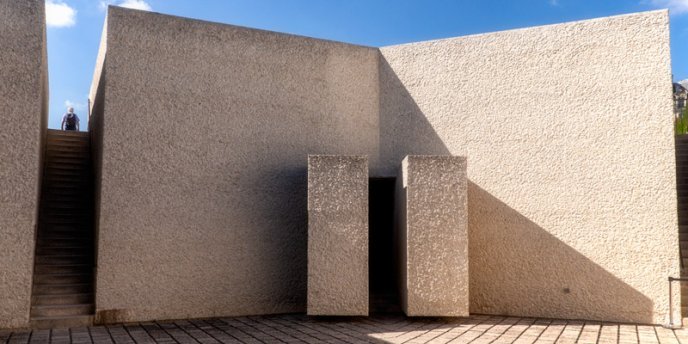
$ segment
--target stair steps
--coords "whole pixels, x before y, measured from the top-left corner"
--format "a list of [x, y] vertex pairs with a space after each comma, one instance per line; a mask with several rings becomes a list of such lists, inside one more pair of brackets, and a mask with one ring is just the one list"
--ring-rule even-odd
[[91, 293], [93, 290], [93, 284], [89, 282], [89, 283], [62, 284], [34, 284], [33, 292], [38, 296], [49, 295], [60, 295], [80, 293]]
[[39, 317], [56, 317], [73, 316], [77, 316], [85, 314], [93, 313], [94, 305], [92, 304], [60, 304], [56, 305], [49, 305], [31, 306], [31, 312], [34, 316]]
[[[59, 274], [63, 273], [67, 274], [72, 273], [86, 273], [93, 274], [93, 268], [92, 264], [79, 264], [67, 265], [39, 264], [35, 264], [34, 274]], [[33, 295], [36, 296], [36, 294]]]
[[47, 306], [62, 305], [69, 305], [80, 304], [87, 305], [94, 300], [94, 296], [92, 293], [79, 293], [75, 294], [67, 294], [47, 295], [35, 296], [32, 302]]
[[32, 329], [46, 329], [65, 328], [82, 327], [89, 326], [93, 324], [93, 315], [77, 315], [75, 316], [68, 316], [46, 317], [37, 317], [32, 316], [30, 321]]
[[36, 257], [36, 264], [55, 265], [69, 265], [78, 264], [84, 262], [91, 262], [92, 258], [89, 254], [81, 253], [76, 254], [68, 255], [43, 255]]
[[92, 325], [94, 312], [94, 273], [95, 265], [93, 223], [93, 181], [91, 167], [89, 133], [48, 130], [46, 145], [40, 208], [34, 266], [34, 284], [32, 289], [31, 326], [38, 329], [81, 326]]
[[61, 274], [42, 274], [37, 280], [33, 281], [38, 284], [79, 284], [90, 283], [93, 277], [86, 273], [63, 273]]
[[72, 238], [74, 237], [65, 237], [64, 235], [44, 236], [39, 236], [38, 244], [39, 248], [46, 247], [60, 247], [76, 245], [84, 245], [89, 246], [91, 239], [90, 237]]

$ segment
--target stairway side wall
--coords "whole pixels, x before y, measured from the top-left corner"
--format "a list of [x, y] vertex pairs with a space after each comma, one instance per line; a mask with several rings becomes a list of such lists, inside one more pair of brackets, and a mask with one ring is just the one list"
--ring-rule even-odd
[[229, 26], [111, 7], [108, 18], [104, 97], [101, 118], [102, 151], [96, 303], [98, 319], [104, 322], [306, 311], [307, 195], [307, 155], [312, 154], [365, 155], [377, 166], [378, 142], [378, 50], [364, 47]]
[[0, 77], [0, 108], [11, 111], [13, 121], [0, 133], [0, 236], [3, 248], [0, 253], [0, 328], [28, 327], [31, 298], [33, 264], [42, 161], [44, 139], [46, 131], [48, 96], [44, 0], [17, 1], [13, 0], [0, 0]]
[[[667, 276], [679, 276], [675, 169], [668, 13], [660, 11], [382, 48], [381, 71], [381, 165], [390, 168], [408, 154], [451, 154], [468, 157], [470, 313], [660, 323], [668, 322]], [[679, 318], [679, 287], [675, 289], [674, 318]]]
[[[106, 99], [105, 94], [106, 83], [105, 72], [105, 59], [107, 51], [108, 26], [106, 17], [104, 24], [93, 78], [89, 98], [91, 101], [90, 117], [88, 122], [89, 128], [93, 178], [94, 213], [93, 222], [96, 265], [97, 266], [100, 215], [101, 195], [102, 158], [103, 142], [104, 120], [103, 114]], [[96, 290], [98, 281], [96, 276], [94, 283]]]

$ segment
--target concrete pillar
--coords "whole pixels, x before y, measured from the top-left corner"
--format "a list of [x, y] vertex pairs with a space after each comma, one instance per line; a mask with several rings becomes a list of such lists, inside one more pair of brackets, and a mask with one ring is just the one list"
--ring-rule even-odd
[[48, 115], [48, 70], [45, 35], [45, 0], [0, 0], [0, 108], [5, 109], [7, 119], [0, 135], [0, 241], [3, 247], [0, 251], [0, 328], [21, 328], [30, 326], [30, 311], [32, 291], [32, 275], [34, 267], [35, 240], [41, 183], [44, 147]]
[[368, 315], [369, 295], [368, 268], [368, 162], [365, 156], [341, 156], [311, 155], [308, 159], [308, 271], [307, 314], [312, 315]]
[[466, 157], [438, 156], [408, 156], [403, 160], [400, 173], [397, 179], [396, 207], [397, 231], [400, 246], [401, 288], [402, 307], [407, 316], [469, 316], [469, 308], [467, 194]]

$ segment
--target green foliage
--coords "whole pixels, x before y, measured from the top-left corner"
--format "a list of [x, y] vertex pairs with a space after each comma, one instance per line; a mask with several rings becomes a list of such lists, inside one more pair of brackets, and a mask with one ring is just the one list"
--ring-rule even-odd
[[682, 114], [680, 118], [676, 119], [675, 124], [675, 134], [678, 135], [683, 135], [688, 133], [688, 106], [683, 109]]

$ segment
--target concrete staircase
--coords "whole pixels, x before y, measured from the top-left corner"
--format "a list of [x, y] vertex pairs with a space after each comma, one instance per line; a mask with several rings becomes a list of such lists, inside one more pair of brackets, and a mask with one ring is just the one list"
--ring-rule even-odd
[[92, 324], [94, 309], [94, 276], [93, 183], [91, 165], [89, 135], [85, 132], [71, 132], [48, 130], [46, 145], [35, 260], [31, 314], [31, 324], [33, 328], [47, 328], [83, 326]]

